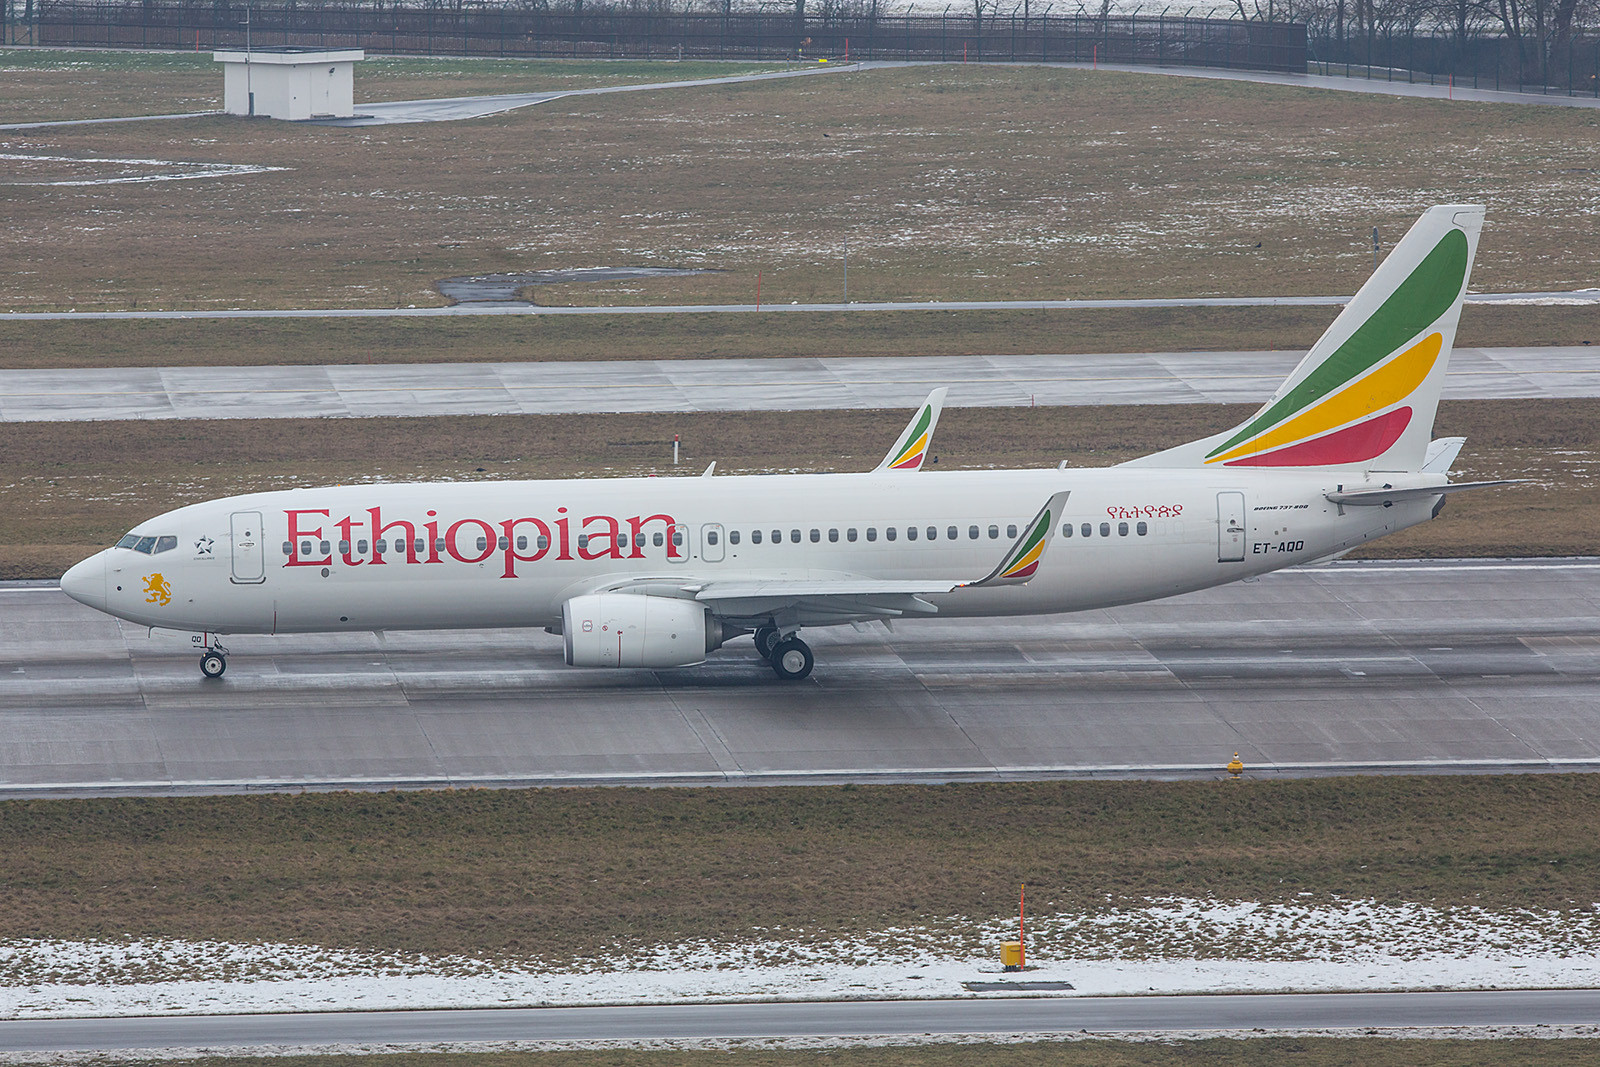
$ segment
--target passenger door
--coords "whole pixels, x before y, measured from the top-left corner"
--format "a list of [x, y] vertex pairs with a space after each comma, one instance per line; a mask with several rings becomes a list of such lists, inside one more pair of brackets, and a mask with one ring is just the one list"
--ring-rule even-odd
[[236, 584], [259, 584], [264, 582], [264, 537], [261, 512], [237, 512], [232, 514], [231, 526], [232, 560], [232, 581]]
[[1217, 496], [1218, 514], [1218, 562], [1239, 562], [1244, 560], [1248, 535], [1246, 523], [1245, 496], [1242, 492], [1219, 492]]

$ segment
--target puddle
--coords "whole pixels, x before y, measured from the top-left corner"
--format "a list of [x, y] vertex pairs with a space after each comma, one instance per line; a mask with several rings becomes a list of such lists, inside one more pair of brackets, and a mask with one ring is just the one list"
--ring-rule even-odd
[[436, 281], [436, 288], [446, 297], [457, 303], [526, 304], [530, 302], [518, 298], [518, 291], [527, 286], [567, 283], [610, 282], [656, 278], [692, 276], [714, 272], [706, 269], [658, 267], [592, 267], [519, 273], [489, 274], [449, 278]]

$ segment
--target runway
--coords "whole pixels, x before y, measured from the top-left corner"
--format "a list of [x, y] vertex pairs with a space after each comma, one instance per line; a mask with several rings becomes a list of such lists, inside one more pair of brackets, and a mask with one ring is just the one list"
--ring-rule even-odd
[[[373, 308], [237, 308], [233, 309], [18, 312], [0, 312], [0, 321], [137, 321], [231, 319], [416, 318], [517, 315], [548, 316], [731, 314], [802, 312], [820, 313], [914, 311], [1138, 310], [1187, 308], [1338, 307], [1348, 303], [1349, 296], [1300, 296], [1192, 297], [1113, 299], [837, 302], [774, 304], [541, 306], [524, 302], [469, 302], [437, 307]], [[1590, 289], [1467, 295], [1464, 303], [1548, 306], [1588, 306], [1600, 304], [1600, 290]]]
[[256, 789], [566, 784], [748, 784], [1216, 774], [1236, 750], [1253, 776], [1400, 770], [1600, 769], [1600, 559], [1554, 561], [1351, 563], [1288, 572], [1159, 603], [1032, 620], [925, 620], [884, 628], [807, 630], [819, 666], [804, 684], [780, 684], [741, 639], [699, 667], [665, 671], [576, 671], [560, 665], [559, 639], [536, 631], [235, 638], [225, 679], [204, 683], [187, 639], [117, 623], [42, 585], [0, 588], [0, 795], [223, 792]]
[[[433, 364], [0, 370], [0, 422], [142, 419], [397, 416], [542, 413], [662, 412], [897, 408], [916, 405], [936, 386], [949, 386], [951, 407], [1259, 402], [1267, 398], [1301, 359], [1299, 352], [1197, 352], [1022, 356], [860, 357]], [[1600, 397], [1600, 348], [1576, 347], [1457, 349], [1452, 355], [1443, 395], [1446, 399]]]
[[889, 1001], [339, 1013], [283, 1015], [0, 1021], [0, 1051], [35, 1052], [274, 1046], [273, 1052], [334, 1046], [395, 1045], [514, 1041], [633, 1041], [912, 1035], [1096, 1034], [1179, 1032], [1199, 1036], [1218, 1031], [1249, 1037], [1252, 1030], [1301, 1032], [1326, 1029], [1585, 1026], [1600, 1016], [1600, 990], [1525, 991]]

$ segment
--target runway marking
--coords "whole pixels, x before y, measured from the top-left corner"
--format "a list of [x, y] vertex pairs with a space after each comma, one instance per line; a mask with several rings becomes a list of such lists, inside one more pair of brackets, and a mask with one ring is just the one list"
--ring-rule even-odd
[[[1221, 762], [1204, 763], [1145, 765], [1123, 764], [1094, 765], [961, 767], [929, 769], [844, 769], [779, 771], [653, 772], [619, 772], [603, 774], [477, 775], [339, 776], [268, 779], [131, 780], [40, 783], [0, 783], [0, 794], [200, 790], [269, 791], [315, 788], [335, 789], [378, 785], [406, 788], [500, 785], [513, 788], [545, 785], [579, 787], [594, 785], [670, 785], [708, 783], [761, 785], [787, 782], [862, 782], [897, 780], [918, 782], [1036, 780], [1043, 778], [1156, 777], [1167, 775], [1226, 775]], [[1282, 777], [1366, 773], [1431, 773], [1447, 769], [1472, 770], [1495, 773], [1581, 771], [1600, 770], [1600, 758], [1533, 758], [1519, 759], [1473, 759], [1283, 763], [1250, 764], [1245, 775]]]
[[[577, 388], [572, 383], [429, 386], [330, 386], [323, 388], [261, 388], [244, 383], [231, 388], [162, 388], [89, 391], [20, 392], [0, 393], [0, 400], [17, 399], [165, 396], [172, 398], [227, 395], [334, 396], [405, 393], [442, 393], [465, 394], [547, 392], [567, 392]], [[1178, 384], [1221, 381], [1274, 383], [1282, 380], [1279, 374], [1234, 374], [1212, 375], [1175, 373], [1170, 375], [1099, 375], [1069, 376], [875, 379], [848, 379], [817, 383], [817, 387], [853, 390], [869, 387], [968, 385], [998, 386], [1059, 383], [1131, 382], [1171, 382]], [[1504, 369], [1448, 371], [1447, 378], [1502, 377], [1509, 375], [1600, 375], [1595, 369], [1546, 369], [1528, 370]], [[774, 366], [770, 378], [758, 381], [720, 381], [718, 390], [731, 389], [769, 391], [783, 376], [781, 366]], [[581, 387], [584, 393], [605, 390], [635, 391], [656, 386], [637, 383], [586, 383]], [[673, 382], [666, 389], [684, 388]]]

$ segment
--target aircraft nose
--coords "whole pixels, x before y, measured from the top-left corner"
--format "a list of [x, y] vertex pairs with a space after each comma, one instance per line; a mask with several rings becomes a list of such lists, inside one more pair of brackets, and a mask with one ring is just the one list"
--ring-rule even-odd
[[71, 567], [63, 576], [60, 583], [61, 590], [71, 598], [90, 607], [104, 611], [106, 604], [106, 562], [103, 551]]

